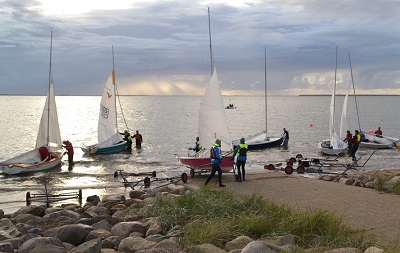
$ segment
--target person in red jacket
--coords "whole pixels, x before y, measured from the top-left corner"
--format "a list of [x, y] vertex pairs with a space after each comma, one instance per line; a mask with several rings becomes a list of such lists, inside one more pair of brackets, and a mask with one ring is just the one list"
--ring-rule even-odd
[[373, 133], [377, 135], [382, 135], [382, 132], [381, 127], [378, 127], [378, 130], [377, 130]]
[[67, 140], [65, 141], [63, 141], [63, 146], [67, 151], [68, 157], [69, 169], [71, 169], [74, 163], [73, 160], [74, 150], [72, 144], [72, 143]]

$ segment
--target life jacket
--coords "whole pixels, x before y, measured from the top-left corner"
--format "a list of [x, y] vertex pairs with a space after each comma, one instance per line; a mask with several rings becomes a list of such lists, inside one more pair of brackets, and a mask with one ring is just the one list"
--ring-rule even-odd
[[202, 149], [202, 145], [199, 143], [197, 143], [196, 146], [195, 151], [197, 152], [201, 150]]
[[141, 140], [141, 138], [140, 134], [135, 134], [135, 139], [137, 140]]
[[359, 144], [361, 142], [361, 138], [360, 134], [357, 134], [356, 136], [355, 134], [354, 143]]
[[215, 150], [213, 146], [210, 150], [210, 155], [212, 159], [217, 159], [216, 151]]
[[128, 134], [127, 141], [131, 141], [130, 142], [132, 141], [132, 137], [133, 136], [129, 135]]
[[239, 146], [238, 152], [239, 156], [246, 156], [247, 151], [248, 149], [248, 145], [243, 143], [240, 143]]

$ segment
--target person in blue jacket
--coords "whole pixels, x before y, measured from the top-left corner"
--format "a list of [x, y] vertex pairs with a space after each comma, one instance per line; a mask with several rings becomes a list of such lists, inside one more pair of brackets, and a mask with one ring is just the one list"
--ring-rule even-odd
[[237, 166], [238, 175], [239, 179], [237, 180], [240, 182], [245, 181], [245, 166], [247, 158], [247, 154], [248, 146], [249, 145], [245, 144], [245, 138], [241, 138], [240, 141], [239, 145], [236, 146], [234, 151], [233, 154], [233, 158], [232, 158], [233, 160], [238, 153], [236, 164]]
[[216, 139], [215, 143], [212, 146], [210, 150], [210, 157], [212, 166], [212, 170], [205, 183], [206, 186], [213, 177], [214, 177], [216, 172], [218, 172], [218, 175], [219, 187], [225, 187], [224, 183], [223, 185], [222, 182], [222, 171], [220, 166], [223, 158], [221, 155], [221, 141], [220, 139]]

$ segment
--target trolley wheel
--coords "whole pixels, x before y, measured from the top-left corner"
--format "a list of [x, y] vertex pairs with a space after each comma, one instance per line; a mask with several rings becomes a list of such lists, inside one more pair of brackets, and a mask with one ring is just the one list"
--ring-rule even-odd
[[150, 178], [149, 177], [145, 177], [144, 180], [144, 186], [147, 187], [145, 188], [150, 187]]
[[195, 172], [193, 168], [191, 168], [190, 171], [190, 176], [193, 177], [195, 176]]
[[182, 173], [181, 178], [182, 182], [186, 183], [188, 179], [188, 177], [186, 173]]
[[117, 179], [118, 177], [118, 172], [116, 170], [114, 173], [114, 179]]
[[156, 171], [153, 171], [152, 173], [152, 177], [156, 177]]
[[296, 158], [302, 158], [304, 157], [300, 154], [298, 154], [297, 153]]
[[292, 161], [288, 161], [287, 164], [289, 166], [293, 166], [293, 162]]
[[31, 196], [30, 192], [27, 192], [26, 195], [26, 204], [28, 207], [31, 203]]
[[286, 166], [284, 170], [286, 174], [292, 174], [293, 172], [293, 167], [291, 166]]
[[271, 170], [275, 170], [275, 166], [272, 164], [268, 164], [267, 166], [266, 164], [266, 169]]
[[289, 160], [290, 162], [295, 163], [296, 162], [296, 158], [295, 157], [291, 157]]
[[302, 165], [301, 165], [297, 167], [297, 170], [298, 174], [304, 174], [305, 170], [305, 167]]

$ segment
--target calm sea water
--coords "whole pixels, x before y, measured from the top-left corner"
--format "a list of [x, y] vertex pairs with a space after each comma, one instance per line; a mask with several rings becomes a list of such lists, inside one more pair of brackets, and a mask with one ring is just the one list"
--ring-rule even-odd
[[[68, 171], [67, 162], [59, 168], [49, 172], [18, 176], [8, 176], [0, 175], [0, 208], [7, 213], [25, 205], [25, 192], [38, 193], [43, 191], [43, 178], [46, 177], [49, 189], [55, 190], [73, 190], [82, 189], [84, 197], [95, 194], [99, 195], [114, 192], [124, 192], [125, 188], [112, 177], [116, 169], [131, 172], [157, 171], [159, 176], [175, 176], [188, 171], [186, 167], [180, 164], [176, 157], [188, 155], [188, 148], [193, 146], [197, 133], [197, 120], [200, 97], [194, 96], [121, 96], [120, 100], [128, 129], [132, 132], [139, 130], [143, 136], [144, 142], [141, 151], [135, 150], [131, 153], [91, 156], [84, 156], [80, 148], [84, 144], [94, 144], [97, 139], [97, 121], [100, 96], [56, 96], [62, 140], [69, 139], [75, 147], [75, 165], [72, 171]], [[281, 136], [283, 126], [290, 131], [289, 149], [277, 148], [249, 153], [247, 167], [249, 171], [264, 173], [263, 165], [270, 163], [281, 162], [297, 154], [314, 158], [319, 157], [317, 143], [328, 136], [329, 96], [268, 97], [268, 131], [270, 135]], [[0, 126], [0, 162], [33, 148], [45, 98], [41, 96], [0, 96], [0, 115], [2, 120]], [[400, 116], [395, 108], [399, 108], [399, 96], [358, 96], [357, 100], [360, 113], [361, 126], [362, 130], [376, 129], [379, 125], [383, 130], [385, 136], [400, 137], [399, 123]], [[232, 138], [238, 139], [265, 129], [264, 97], [250, 96], [224, 97], [225, 104], [234, 103], [238, 109], [226, 110]], [[399, 149], [377, 151], [363, 169], [367, 170], [392, 169], [400, 168]], [[355, 111], [354, 98], [349, 98], [348, 121], [351, 132], [358, 127], [357, 118]], [[343, 97], [337, 97], [337, 131], [338, 131]], [[366, 158], [373, 151], [360, 149], [357, 154]], [[119, 121], [121, 133], [125, 128], [122, 116]], [[212, 143], [201, 143], [206, 147]], [[349, 159], [343, 156], [344, 162]]]

